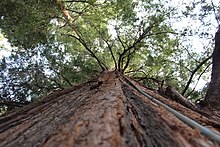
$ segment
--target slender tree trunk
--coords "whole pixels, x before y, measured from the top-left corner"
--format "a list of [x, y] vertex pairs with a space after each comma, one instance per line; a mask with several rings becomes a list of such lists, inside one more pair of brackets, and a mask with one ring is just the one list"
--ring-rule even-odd
[[[198, 130], [190, 127], [164, 108], [144, 96], [121, 75], [114, 72], [109, 72], [103, 74], [96, 80], [68, 89], [50, 94], [41, 101], [27, 106], [20, 110], [8, 114], [4, 116], [0, 117], [0, 147], [30, 147], [34, 146], [53, 147], [96, 147], [100, 146], [107, 147], [136, 147], [145, 146], [149, 147], [153, 146], [156, 147], [199, 146], [219, 146], [207, 137], [200, 134]], [[133, 83], [140, 89], [170, 106], [187, 116], [215, 130], [213, 126], [219, 127], [218, 123], [211, 121], [206, 118], [175, 102], [165, 98], [141, 86], [133, 80], [129, 79]]]
[[205, 98], [205, 103], [214, 108], [218, 110], [220, 110], [220, 25], [218, 30], [215, 36], [215, 46], [213, 54], [213, 58], [212, 69], [211, 81], [208, 88]]

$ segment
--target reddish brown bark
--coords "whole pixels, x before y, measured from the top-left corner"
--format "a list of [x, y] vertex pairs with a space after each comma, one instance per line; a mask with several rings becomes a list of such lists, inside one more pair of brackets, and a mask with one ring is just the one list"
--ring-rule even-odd
[[186, 98], [180, 94], [180, 93], [170, 86], [169, 85], [166, 89], [165, 94], [167, 97], [168, 98], [173, 100], [185, 106], [186, 107], [191, 109], [194, 110], [196, 109], [194, 104], [191, 102]]
[[[0, 118], [0, 146], [19, 146], [28, 147], [32, 146], [57, 147], [82, 146], [89, 147], [106, 146], [117, 147], [122, 146], [126, 147], [143, 146], [156, 146], [160, 147], [185, 146], [219, 146], [215, 142], [200, 134], [198, 130], [193, 129], [178, 119], [170, 112], [145, 97], [132, 87], [121, 75], [114, 72], [109, 72], [103, 74], [96, 80], [63, 91], [59, 91], [46, 97], [39, 102], [27, 106], [17, 111], [8, 114]], [[132, 82], [139, 88], [187, 116], [218, 132], [219, 124], [175, 102], [165, 98], [141, 86], [133, 80]]]

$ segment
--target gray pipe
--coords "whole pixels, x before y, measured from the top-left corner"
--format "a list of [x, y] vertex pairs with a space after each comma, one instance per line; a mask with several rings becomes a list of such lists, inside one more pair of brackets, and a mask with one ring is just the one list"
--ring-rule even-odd
[[183, 122], [190, 126], [190, 127], [194, 128], [199, 129], [202, 134], [219, 143], [217, 144], [220, 144], [220, 135], [201, 125], [195, 121], [189, 118], [177, 111], [168, 106], [162, 102], [158, 100], [150, 95], [144, 92], [133, 84], [131, 81], [124, 76], [123, 76], [130, 85], [143, 95], [149, 99], [157, 104], [161, 105], [162, 106], [167, 110], [170, 112]]

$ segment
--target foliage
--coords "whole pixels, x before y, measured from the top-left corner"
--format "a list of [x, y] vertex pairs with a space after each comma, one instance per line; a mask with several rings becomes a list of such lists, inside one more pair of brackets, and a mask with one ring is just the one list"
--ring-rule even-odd
[[36, 46], [39, 44], [46, 44], [47, 42], [48, 29], [50, 26], [50, 22], [52, 18], [56, 17], [55, 13], [59, 13], [58, 12], [53, 1], [41, 0], [40, 1], [36, 0], [25, 1], [19, 0], [18, 1], [12, 0], [2, 0], [0, 3], [0, 17], [1, 19], [0, 24], [3, 32], [12, 44], [16, 46], [21, 46], [27, 49], [27, 48], [31, 48]]
[[[2, 0], [0, 3], [0, 27], [4, 35], [8, 39], [12, 46], [11, 57], [2, 57], [1, 66], [1, 85], [0, 89], [1, 93], [1, 100], [16, 101], [21, 102], [32, 101], [56, 88], [62, 89], [87, 80], [105, 70], [116, 69], [141, 81], [148, 86], [152, 88], [156, 88], [169, 85], [173, 86], [180, 91], [184, 89], [190, 74], [206, 57], [210, 55], [212, 46], [206, 46], [204, 52], [198, 53], [190, 49], [191, 45], [187, 43], [191, 36], [197, 35], [204, 38], [209, 38], [211, 34], [207, 34], [208, 32], [197, 30], [190, 26], [177, 30], [171, 23], [183, 18], [193, 18], [202, 21], [202, 25], [210, 27], [211, 24], [205, 22], [203, 18], [207, 18], [211, 12], [210, 4], [204, 1], [200, 2], [193, 2], [186, 6], [185, 11], [179, 12], [178, 8], [167, 4], [167, 1], [145, 0], [136, 1], [134, 0], [89, 0], [85, 1], [33, 0], [20, 1], [10, 0]], [[209, 63], [208, 62], [197, 71], [195, 77], [200, 75]], [[201, 12], [197, 16], [194, 10], [201, 5]]]

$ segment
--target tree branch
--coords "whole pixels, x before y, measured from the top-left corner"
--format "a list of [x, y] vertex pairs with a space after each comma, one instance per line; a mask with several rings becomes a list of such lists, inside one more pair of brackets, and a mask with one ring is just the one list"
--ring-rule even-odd
[[123, 73], [129, 65], [131, 58], [131, 56], [127, 56], [127, 61], [123, 69], [122, 70]]
[[211, 0], [212, 7], [215, 17], [216, 20], [218, 25], [220, 25], [219, 22], [219, 17], [216, 12], [215, 7], [213, 1], [214, 0]]
[[201, 68], [201, 66], [207, 62], [208, 60], [212, 58], [212, 56], [210, 56], [208, 57], [201, 62], [192, 72], [190, 77], [182, 93], [183, 97], [184, 95], [188, 89], [190, 84], [191, 84], [193, 77], [197, 71]]
[[119, 35], [118, 31], [116, 31], [117, 33], [117, 37], [123, 48], [124, 49], [122, 53], [119, 53], [118, 66], [119, 71], [121, 71], [121, 67], [123, 66], [123, 59], [122, 58], [123, 56], [126, 52], [126, 48]]
[[87, 45], [83, 39], [82, 41], [82, 39], [70, 34], [63, 34], [61, 35], [66, 35], [75, 39], [79, 41], [85, 48], [90, 54], [93, 58], [95, 58], [99, 65], [102, 69], [103, 71], [106, 70], [107, 70], [107, 68], [105, 64], [99, 60], [99, 59], [92, 50], [91, 51]]
[[2, 101], [1, 103], [0, 101], [0, 105], [5, 105], [11, 107], [22, 107], [31, 103], [32, 102], [24, 101], [26, 102], [22, 102], [8, 101]]
[[158, 32], [146, 35], [147, 36], [159, 35], [164, 34], [173, 34], [178, 35], [178, 33], [169, 31], [166, 31], [162, 32]]
[[[158, 26], [158, 22], [154, 22], [154, 23], [145, 29], [141, 35], [140, 33], [140, 36], [136, 39], [132, 45], [127, 48], [126, 49], [123, 45], [124, 49], [124, 51], [120, 54], [118, 64], [119, 68], [119, 72], [121, 70], [121, 66], [124, 66], [120, 64], [123, 64], [124, 57], [128, 51], [129, 51], [133, 48], [135, 48], [135, 46], [141, 42], [144, 38], [148, 36], [147, 34], [153, 29], [151, 28], [154, 28], [157, 24]], [[126, 61], [128, 61], [126, 64], [130, 62], [130, 59]], [[132, 51], [132, 54], [134, 54], [136, 50], [136, 48], [133, 53]], [[119, 41], [122, 43], [123, 43], [120, 39]], [[123, 68], [122, 70], [124, 70]]]
[[[183, 48], [187, 53], [195, 62], [199, 63], [201, 63], [192, 56], [194, 55], [191, 55], [190, 51], [185, 47], [182, 45], [181, 48]], [[190, 71], [190, 70], [189, 69], [189, 71]]]
[[191, 91], [191, 92], [187, 94], [186, 98], [190, 96], [194, 91], [196, 87], [197, 86], [199, 81], [201, 77], [209, 67], [209, 66], [213, 64], [211, 63], [209, 64], [208, 65], [199, 76], [197, 80], [197, 82], [194, 87]]
[[136, 53], [135, 52], [139, 49], [134, 46], [134, 50], [127, 55], [127, 61], [123, 69], [122, 70], [123, 73], [127, 68], [129, 65], [131, 58], [132, 60], [132, 55]]
[[87, 45], [83, 38], [81, 33], [79, 33], [81, 32], [77, 30], [69, 23], [68, 23], [70, 27], [71, 27], [78, 37], [75, 36], [71, 34], [60, 34], [62, 35], [66, 35], [76, 39], [77, 40], [81, 43], [90, 54], [91, 56], [95, 58], [102, 70], [102, 71], [107, 70], [108, 70], [107, 66], [102, 62], [101, 62], [97, 56], [95, 54]]
[[103, 38], [104, 41], [107, 45], [110, 52], [115, 65], [115, 69], [117, 69], [117, 62], [113, 53], [112, 49], [113, 43], [111, 46], [108, 42], [108, 41]]
[[112, 45], [109, 44], [107, 39], [105, 39], [105, 38], [102, 34], [95, 26], [90, 24], [99, 34], [102, 38], [103, 40], [107, 45], [113, 60], [115, 65], [115, 69], [117, 69], [117, 63], [112, 49], [113, 43], [112, 44]]
[[61, 86], [62, 85], [55, 80], [57, 79], [53, 79], [49, 78], [50, 80], [54, 82], [57, 86], [58, 88], [63, 89], [65, 88]]
[[72, 3], [77, 2], [86, 3], [91, 5], [93, 4], [86, 0], [66, 0], [68, 1], [63, 0], [62, 2], [67, 3]]
[[82, 11], [77, 11], [70, 9], [66, 8], [66, 10], [80, 15], [84, 12]]

